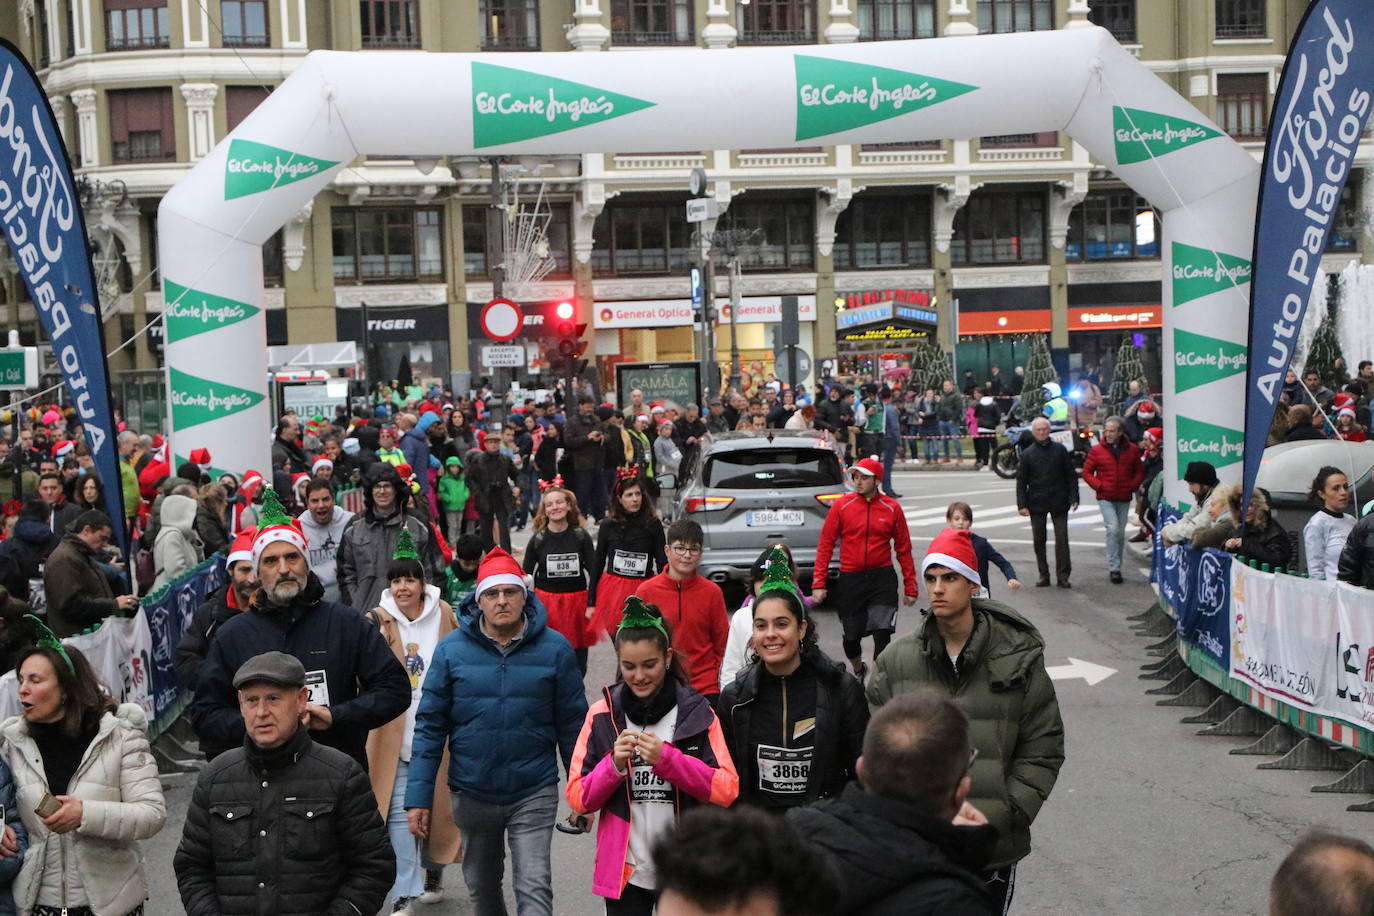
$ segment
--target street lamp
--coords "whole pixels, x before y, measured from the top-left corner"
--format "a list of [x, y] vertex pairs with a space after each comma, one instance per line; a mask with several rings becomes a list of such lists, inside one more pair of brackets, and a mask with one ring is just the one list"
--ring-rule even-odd
[[712, 250], [723, 249], [726, 255], [729, 269], [729, 295], [731, 304], [730, 335], [730, 371], [728, 377], [728, 387], [738, 392], [741, 376], [736, 323], [740, 307], [739, 277], [740, 273], [740, 255], [747, 250], [764, 244], [766, 238], [761, 228], [732, 227], [715, 231], [712, 237]]

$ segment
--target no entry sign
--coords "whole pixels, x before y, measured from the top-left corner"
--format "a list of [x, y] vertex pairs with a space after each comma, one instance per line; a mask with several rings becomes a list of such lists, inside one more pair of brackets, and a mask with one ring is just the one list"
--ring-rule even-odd
[[498, 341], [510, 341], [520, 334], [523, 324], [523, 311], [516, 302], [503, 298], [494, 298], [483, 308], [480, 318], [481, 329], [488, 338]]

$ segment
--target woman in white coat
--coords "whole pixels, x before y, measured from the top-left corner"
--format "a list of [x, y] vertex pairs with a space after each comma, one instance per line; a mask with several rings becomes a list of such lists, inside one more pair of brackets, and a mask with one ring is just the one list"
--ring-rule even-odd
[[[142, 913], [147, 890], [138, 842], [154, 836], [166, 820], [165, 800], [146, 734], [147, 718], [136, 704], [117, 705], [102, 688], [84, 656], [75, 648], [64, 647], [33, 617], [40, 644], [21, 653], [17, 670], [22, 714], [0, 724], [7, 759], [13, 771], [19, 809], [31, 843], [12, 891], [20, 912], [41, 916], [60, 913], [76, 916], [135, 916]], [[41, 817], [37, 809], [51, 812]]]
[[161, 508], [161, 522], [154, 544], [154, 556], [156, 576], [151, 590], [155, 592], [165, 585], [195, 568], [203, 559], [203, 545], [194, 528], [198, 505], [195, 499], [184, 495], [174, 494], [164, 498]]

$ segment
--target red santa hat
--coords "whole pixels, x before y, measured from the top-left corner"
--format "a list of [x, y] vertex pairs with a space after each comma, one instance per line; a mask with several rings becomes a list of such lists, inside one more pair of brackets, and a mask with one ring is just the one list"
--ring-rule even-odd
[[1342, 406], [1337, 413], [1337, 417], [1348, 416], [1352, 418], [1352, 420], [1357, 417], [1356, 410], [1350, 406]]
[[942, 566], [958, 573], [977, 585], [981, 585], [981, 579], [977, 570], [977, 560], [971, 537], [971, 532], [967, 530], [946, 528], [934, 537], [921, 565], [922, 575], [929, 566]]
[[475, 594], [479, 596], [489, 589], [503, 585], [515, 585], [523, 588], [525, 583], [522, 569], [518, 562], [508, 553], [499, 547], [495, 547], [484, 557], [479, 566], [478, 579]]
[[264, 480], [260, 472], [250, 469], [245, 471], [239, 489], [246, 499], [250, 501], [254, 498], [258, 489], [263, 485]]
[[71, 440], [62, 440], [53, 444], [51, 448], [51, 454], [54, 459], [61, 458], [69, 454], [74, 450], [76, 443]]
[[192, 450], [189, 456], [189, 460], [196, 465], [203, 471], [208, 471], [212, 462], [211, 456], [207, 448], [201, 447]]
[[861, 460], [854, 465], [852, 469], [868, 476], [872, 476], [880, 480], [884, 477], [882, 464], [876, 456], [871, 456]]
[[300, 472], [291, 476], [293, 490], [299, 494], [303, 486], [309, 482], [310, 476], [308, 473]]
[[1138, 403], [1136, 414], [1140, 419], [1150, 419], [1156, 417], [1156, 406], [1152, 400], [1144, 400]]
[[1333, 401], [1333, 405], [1338, 411], [1342, 408], [1348, 406], [1354, 406], [1355, 400], [1353, 395], [1348, 392], [1342, 392], [1335, 395]]
[[1163, 443], [1162, 442], [1164, 431], [1162, 427], [1151, 427], [1146, 430], [1144, 435], [1157, 444]]
[[256, 527], [250, 526], [242, 531], [232, 542], [227, 559], [227, 567], [231, 569], [236, 562], [246, 562], [252, 564], [254, 560], [253, 555], [253, 545], [257, 532]]
[[325, 455], [320, 455], [312, 462], [312, 472], [318, 474], [321, 469], [326, 468], [333, 469], [334, 465], [333, 461]]
[[160, 449], [164, 446], [165, 440], [160, 434], [155, 434], [152, 438], [152, 449]]
[[307, 553], [307, 542], [298, 521], [288, 516], [282, 506], [274, 490], [268, 486], [265, 491], [259, 527], [252, 544], [252, 560], [254, 568], [258, 568], [262, 554], [267, 547], [276, 543], [288, 543], [298, 548], [303, 555]]

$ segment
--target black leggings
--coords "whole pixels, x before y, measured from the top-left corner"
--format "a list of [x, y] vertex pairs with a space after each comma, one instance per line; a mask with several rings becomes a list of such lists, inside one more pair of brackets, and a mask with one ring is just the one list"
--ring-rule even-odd
[[578, 648], [574, 650], [577, 663], [581, 674], [585, 677], [588, 664], [588, 648]]
[[653, 916], [657, 895], [653, 892], [632, 884], [626, 884], [618, 901], [605, 897], [605, 911], [608, 916]]
[[[893, 630], [879, 629], [871, 632], [874, 644], [873, 657], [875, 661], [891, 641]], [[842, 645], [846, 658], [853, 660], [862, 658], [862, 645], [861, 640], [843, 639]]]

